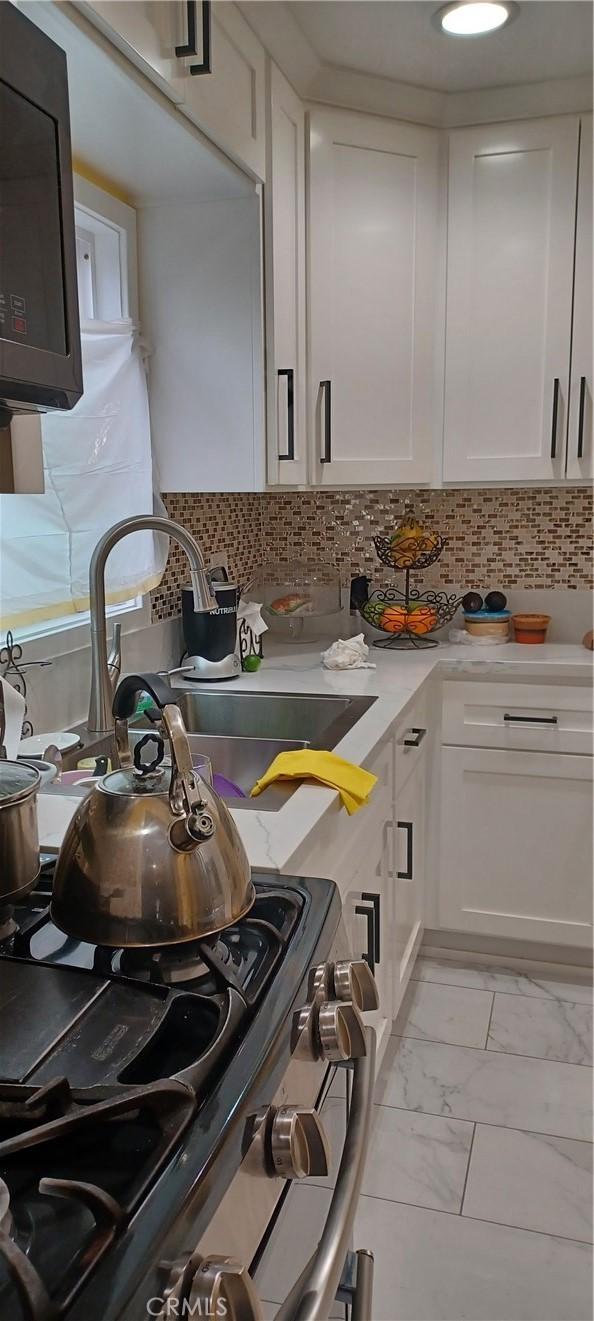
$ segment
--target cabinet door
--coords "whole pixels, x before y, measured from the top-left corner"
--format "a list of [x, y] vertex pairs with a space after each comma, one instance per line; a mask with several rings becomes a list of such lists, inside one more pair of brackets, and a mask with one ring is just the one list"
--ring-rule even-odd
[[[88, 0], [79, 0], [77, 7], [215, 143], [226, 153], [260, 180], [265, 179], [265, 51], [235, 5], [227, 0], [215, 0], [209, 11], [200, 0]], [[198, 74], [190, 72], [205, 64]]]
[[265, 179], [265, 73], [266, 69], [264, 49], [234, 4], [226, 0], [215, 0], [211, 8], [211, 71], [200, 76], [187, 76], [184, 100], [180, 108], [217, 145], [240, 164], [246, 166], [260, 181]]
[[419, 752], [417, 764], [401, 788], [396, 787], [396, 817], [393, 854], [390, 866], [393, 894], [393, 1013], [395, 1017], [412, 971], [422, 936], [423, 925], [425, 875], [425, 814], [426, 762], [424, 754]]
[[591, 941], [592, 818], [592, 757], [583, 756], [446, 747], [442, 748], [440, 926], [461, 931], [587, 947]]
[[267, 284], [266, 318], [267, 363], [268, 483], [273, 484], [305, 483], [307, 475], [306, 429], [305, 259], [305, 115], [303, 105], [279, 70], [271, 62], [268, 105], [269, 116], [265, 240]]
[[592, 196], [593, 188], [592, 165], [592, 115], [582, 117], [580, 137], [580, 154], [576, 233], [575, 274], [568, 441], [567, 476], [571, 478], [590, 477], [594, 474], [593, 407], [594, 390], [593, 386], [592, 297], [593, 282], [592, 259]]
[[320, 110], [310, 114], [310, 184], [309, 255], [311, 426], [314, 447], [313, 478], [316, 485], [395, 483], [422, 483], [431, 480], [435, 420], [434, 357], [438, 207], [438, 136], [433, 130], [348, 112]]
[[445, 481], [504, 481], [564, 477], [571, 327], [576, 181], [579, 120], [572, 116], [457, 130], [450, 134], [444, 472]]
[[188, 29], [189, 6], [182, 0], [118, 0], [80, 0], [76, 5], [133, 63], [165, 92], [176, 103], [183, 102], [186, 76], [186, 58], [183, 53], [192, 34]]

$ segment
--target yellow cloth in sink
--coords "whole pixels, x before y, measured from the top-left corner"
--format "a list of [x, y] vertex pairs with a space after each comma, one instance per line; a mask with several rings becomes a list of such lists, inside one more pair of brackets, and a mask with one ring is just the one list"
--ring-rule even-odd
[[330, 752], [310, 749], [281, 752], [251, 790], [251, 796], [256, 796], [274, 781], [296, 779], [313, 780], [337, 790], [349, 815], [354, 814], [367, 800], [377, 781], [378, 777], [358, 766], [341, 758]]

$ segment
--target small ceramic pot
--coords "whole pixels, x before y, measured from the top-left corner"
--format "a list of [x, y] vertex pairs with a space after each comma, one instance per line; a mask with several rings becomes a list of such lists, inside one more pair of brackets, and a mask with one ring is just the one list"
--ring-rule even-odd
[[544, 614], [517, 614], [512, 616], [512, 620], [516, 642], [524, 644], [543, 644], [546, 640], [547, 631], [551, 617]]

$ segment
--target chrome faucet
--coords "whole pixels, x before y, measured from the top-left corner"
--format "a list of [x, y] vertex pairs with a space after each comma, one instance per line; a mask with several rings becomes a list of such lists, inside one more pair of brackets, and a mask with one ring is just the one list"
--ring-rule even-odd
[[122, 538], [135, 531], [150, 530], [164, 533], [181, 546], [189, 559], [195, 611], [210, 611], [216, 609], [217, 604], [211, 590], [201, 549], [193, 537], [181, 526], [165, 517], [140, 515], [122, 520], [106, 531], [97, 544], [90, 561], [89, 587], [91, 626], [91, 686], [88, 725], [89, 732], [106, 733], [111, 731], [113, 724], [112, 711], [113, 689], [119, 675], [120, 663], [118, 625], [114, 630], [114, 643], [108, 659], [107, 653], [107, 634], [105, 604], [105, 566], [109, 553]]

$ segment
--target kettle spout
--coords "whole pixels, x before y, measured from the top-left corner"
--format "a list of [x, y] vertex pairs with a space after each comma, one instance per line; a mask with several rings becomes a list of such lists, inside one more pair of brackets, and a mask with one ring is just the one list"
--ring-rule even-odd
[[214, 818], [204, 806], [199, 810], [177, 818], [171, 825], [169, 831], [169, 837], [172, 847], [178, 852], [192, 852], [202, 843], [209, 839], [214, 835], [216, 828]]

